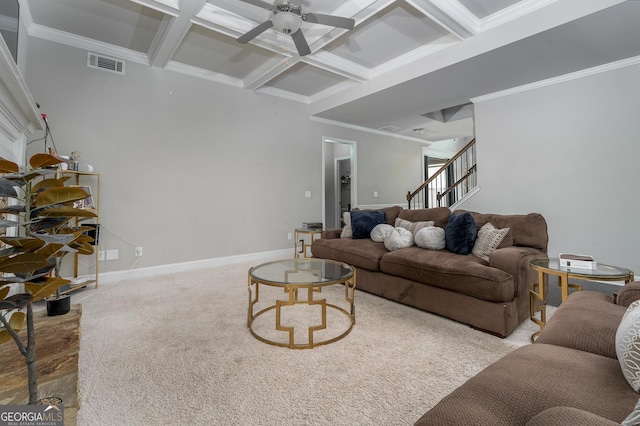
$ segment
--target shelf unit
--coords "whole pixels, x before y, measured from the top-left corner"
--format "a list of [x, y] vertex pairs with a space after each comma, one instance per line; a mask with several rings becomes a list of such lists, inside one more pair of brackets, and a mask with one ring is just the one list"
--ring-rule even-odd
[[[69, 170], [59, 170], [57, 174], [58, 178], [63, 177], [70, 177], [71, 185], [87, 187], [91, 187], [91, 197], [93, 200], [93, 206], [92, 210], [96, 213], [95, 223], [100, 224], [100, 173]], [[67, 286], [63, 288], [62, 295], [81, 288], [85, 288], [87, 285], [94, 284], [96, 289], [98, 288], [99, 276], [99, 249], [97, 240], [94, 244], [95, 272], [95, 278], [91, 278], [91, 273], [81, 277], [79, 273], [79, 254], [74, 252], [73, 259], [73, 275], [72, 282]], [[99, 239], [99, 228], [97, 228], [96, 235]]]

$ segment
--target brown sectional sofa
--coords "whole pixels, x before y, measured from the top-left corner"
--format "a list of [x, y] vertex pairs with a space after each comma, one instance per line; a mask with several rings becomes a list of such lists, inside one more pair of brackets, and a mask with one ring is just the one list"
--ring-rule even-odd
[[[460, 255], [444, 250], [429, 250], [415, 246], [393, 251], [387, 250], [384, 244], [368, 239], [340, 238], [341, 229], [327, 230], [322, 233], [322, 238], [314, 241], [310, 249], [314, 257], [337, 260], [354, 266], [357, 271], [357, 288], [398, 302], [441, 315], [502, 337], [506, 336], [530, 316], [529, 303], [529, 286], [538, 278], [529, 265], [531, 259], [547, 257], [548, 238], [546, 221], [540, 214], [514, 215], [485, 214], [470, 212], [479, 228], [489, 221], [497, 228], [511, 228], [504, 243], [491, 254], [488, 262], [472, 254]], [[433, 221], [435, 225], [444, 229], [447, 225], [451, 212], [448, 208], [409, 210], [398, 207], [384, 208], [387, 223], [393, 225], [398, 217], [412, 222]], [[453, 213], [464, 213], [460, 210]]]
[[[573, 292], [551, 317], [535, 343], [517, 349], [486, 368], [443, 399], [415, 423], [420, 426], [485, 425], [505, 426], [618, 425], [632, 413], [640, 397], [626, 380], [616, 355], [615, 341], [617, 328], [631, 301], [627, 299], [622, 306], [612, 302], [611, 296], [591, 291]], [[633, 300], [640, 298], [640, 282], [626, 284], [621, 291], [632, 295]]]

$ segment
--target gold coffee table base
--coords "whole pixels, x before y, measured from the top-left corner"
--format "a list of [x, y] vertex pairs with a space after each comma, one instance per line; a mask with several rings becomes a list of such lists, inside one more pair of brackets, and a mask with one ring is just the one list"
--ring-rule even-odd
[[[254, 337], [260, 341], [271, 345], [296, 349], [309, 349], [338, 341], [348, 335], [355, 324], [355, 309], [354, 300], [356, 283], [355, 276], [355, 270], [351, 269], [349, 274], [336, 280], [322, 282], [319, 271], [314, 268], [301, 269], [301, 265], [329, 261], [294, 259], [294, 270], [283, 272], [288, 282], [290, 273], [305, 272], [315, 277], [308, 282], [297, 282], [293, 283], [281, 282], [273, 282], [256, 277], [252, 272], [255, 268], [250, 269], [248, 278], [249, 304], [247, 322], [247, 326]], [[294, 307], [299, 305], [310, 306], [321, 306], [321, 319], [319, 323], [304, 327], [287, 326], [282, 324], [282, 307]], [[256, 319], [275, 309], [275, 330], [288, 333], [288, 338], [286, 343], [276, 341], [259, 334], [253, 326]], [[347, 317], [349, 323], [348, 328], [338, 335], [320, 340], [315, 338], [314, 333], [318, 331], [327, 329], [327, 313], [329, 309]], [[284, 292], [287, 296], [285, 300], [278, 300], [254, 314], [254, 307], [260, 300], [260, 285], [283, 288]], [[322, 288], [335, 285], [344, 285], [344, 299], [347, 303], [348, 310], [327, 301], [327, 298], [315, 299], [314, 294], [322, 292]], [[307, 343], [295, 343], [296, 332], [307, 334], [308, 338]], [[299, 292], [306, 290], [307, 295], [306, 299], [300, 299]]]

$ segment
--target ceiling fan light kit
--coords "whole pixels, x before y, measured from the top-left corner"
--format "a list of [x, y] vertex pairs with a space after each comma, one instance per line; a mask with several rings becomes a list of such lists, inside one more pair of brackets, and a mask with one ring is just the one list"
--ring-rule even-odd
[[289, 0], [277, 0], [271, 5], [260, 0], [241, 0], [247, 3], [263, 8], [272, 12], [272, 16], [271, 20], [263, 22], [236, 39], [241, 43], [247, 43], [268, 29], [272, 27], [280, 32], [291, 36], [300, 56], [309, 55], [311, 51], [301, 29], [302, 21], [322, 25], [332, 26], [349, 30], [353, 28], [355, 24], [354, 19], [330, 15], [307, 13], [302, 14], [302, 6]]
[[279, 31], [288, 34], [294, 33], [300, 29], [302, 22], [300, 15], [297, 15], [291, 12], [281, 12], [274, 15], [272, 19], [273, 27]]

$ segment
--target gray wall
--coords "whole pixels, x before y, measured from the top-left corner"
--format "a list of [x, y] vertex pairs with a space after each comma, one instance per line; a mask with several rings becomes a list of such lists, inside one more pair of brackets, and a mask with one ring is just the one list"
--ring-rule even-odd
[[[102, 262], [101, 271], [113, 271], [292, 248], [292, 241], [287, 241], [287, 234], [304, 221], [320, 221], [322, 217], [322, 136], [356, 141], [358, 152], [359, 203], [395, 203], [420, 182], [421, 145], [310, 121], [305, 105], [127, 61], [125, 76], [87, 68], [87, 51], [30, 37], [25, 78], [35, 99], [48, 116], [58, 152], [63, 155], [78, 149], [82, 154], [81, 162], [90, 163], [101, 176], [101, 249], [119, 249], [120, 260]], [[134, 265], [134, 246], [144, 246], [144, 256]], [[43, 150], [43, 142], [35, 142], [29, 146], [29, 154]], [[304, 190], [311, 190], [312, 198], [304, 198]], [[372, 190], [380, 191], [380, 198], [373, 198]]]
[[638, 102], [640, 98], [640, 66], [636, 65], [482, 102], [475, 104], [477, 145], [479, 193], [462, 207], [485, 212], [508, 213], [541, 212], [548, 222], [550, 239], [549, 252], [554, 257], [560, 252], [591, 254], [600, 262], [626, 267], [640, 274], [640, 259], [637, 246], [640, 230], [637, 215], [639, 205], [638, 186], [640, 179], [640, 126]]

